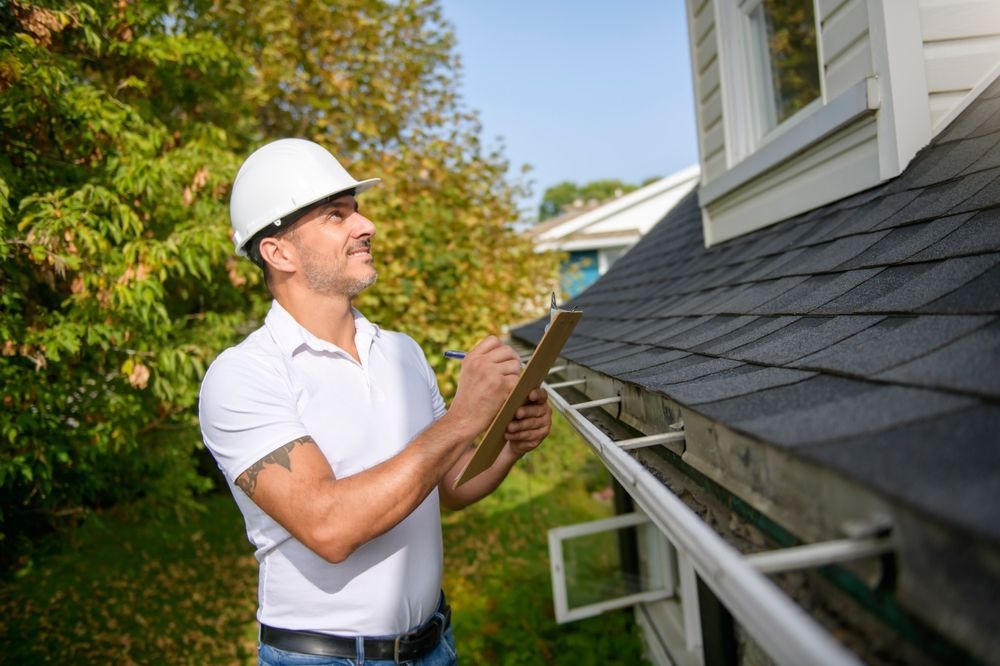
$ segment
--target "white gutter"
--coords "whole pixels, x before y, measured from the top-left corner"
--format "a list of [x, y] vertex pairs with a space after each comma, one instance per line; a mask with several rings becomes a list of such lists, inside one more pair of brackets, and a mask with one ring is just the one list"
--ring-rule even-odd
[[739, 552], [729, 545], [663, 484], [548, 385], [543, 384], [549, 394], [552, 405], [562, 413], [595, 451], [609, 470], [678, 551], [688, 557], [701, 578], [733, 616], [776, 663], [790, 666], [813, 665], [853, 665], [861, 663], [774, 584], [751, 566]]

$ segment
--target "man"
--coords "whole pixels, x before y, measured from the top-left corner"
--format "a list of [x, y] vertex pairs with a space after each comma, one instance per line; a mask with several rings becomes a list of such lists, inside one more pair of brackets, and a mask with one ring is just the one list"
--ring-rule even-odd
[[263, 326], [214, 360], [201, 386], [200, 417], [204, 441], [222, 469], [244, 518], [260, 567], [258, 618], [261, 624], [260, 663], [456, 663], [448, 609], [440, 589], [442, 560], [439, 503], [455, 510], [478, 500], [496, 488], [516, 461], [548, 435], [552, 415], [543, 390], [534, 390], [507, 430], [508, 443], [493, 467], [456, 490], [451, 484], [472, 453], [471, 440], [486, 429], [520, 374], [518, 354], [492, 336], [483, 340], [464, 358], [456, 396], [447, 412], [432, 371], [418, 345], [406, 335], [379, 329], [352, 307], [352, 298], [375, 281], [372, 240], [376, 227], [359, 210], [355, 197], [379, 180], [355, 181], [328, 151], [309, 141], [285, 138], [262, 147], [246, 160], [236, 177], [230, 201], [236, 253], [249, 257], [262, 268], [274, 301]]

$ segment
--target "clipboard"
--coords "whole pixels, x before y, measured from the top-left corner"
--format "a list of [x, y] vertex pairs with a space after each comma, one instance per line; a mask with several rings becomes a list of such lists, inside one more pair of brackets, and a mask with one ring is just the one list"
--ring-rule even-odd
[[456, 488], [490, 467], [496, 460], [506, 442], [505, 431], [516, 411], [524, 402], [531, 390], [542, 383], [583, 314], [579, 311], [555, 310], [551, 322], [532, 355], [522, 370], [517, 383], [509, 395], [484, 435], [472, 457], [458, 476], [453, 486]]

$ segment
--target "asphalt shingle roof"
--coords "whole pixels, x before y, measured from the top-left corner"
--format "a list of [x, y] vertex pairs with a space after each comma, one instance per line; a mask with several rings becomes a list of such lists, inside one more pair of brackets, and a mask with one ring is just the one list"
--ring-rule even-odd
[[[697, 193], [691, 193], [595, 284], [568, 305], [586, 312], [563, 356], [587, 367], [661, 394], [741, 432], [834, 469], [941, 520], [1000, 543], [1000, 84], [997, 80], [917, 157], [903, 174], [890, 182], [710, 249], [703, 246]], [[515, 330], [515, 336], [533, 343], [541, 337], [543, 320]]]

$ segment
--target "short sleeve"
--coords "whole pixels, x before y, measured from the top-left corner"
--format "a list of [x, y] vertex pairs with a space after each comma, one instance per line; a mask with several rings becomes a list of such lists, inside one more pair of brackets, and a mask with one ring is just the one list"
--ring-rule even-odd
[[436, 375], [433, 369], [427, 360], [424, 351], [417, 342], [408, 336], [405, 337], [411, 347], [414, 355], [418, 358], [423, 370], [431, 403], [433, 418], [435, 421], [442, 417], [447, 411], [446, 405], [439, 388]]
[[240, 353], [237, 349], [232, 349], [219, 356], [209, 369], [202, 383], [199, 406], [199, 419], [204, 442], [231, 483], [250, 466], [271, 452], [289, 442], [309, 434], [298, 415], [295, 394], [287, 374], [280, 364]]

